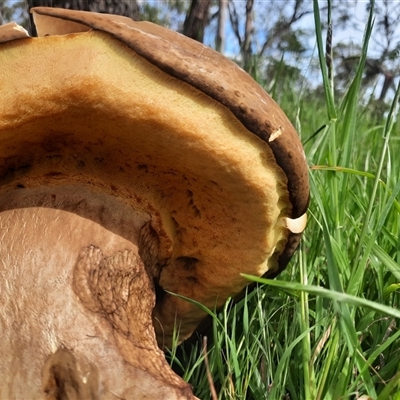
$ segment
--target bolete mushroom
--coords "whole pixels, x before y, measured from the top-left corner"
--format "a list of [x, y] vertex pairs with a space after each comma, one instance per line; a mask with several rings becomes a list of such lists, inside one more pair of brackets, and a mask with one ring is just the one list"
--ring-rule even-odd
[[135, 22], [125, 17], [48, 8], [34, 8], [33, 13], [39, 37], [30, 39], [24, 30], [13, 23], [0, 28], [0, 255], [1, 291], [0, 398], [194, 399], [190, 386], [171, 371], [159, 346], [169, 345], [177, 329], [179, 342], [191, 335], [205, 315], [197, 306], [170, 292], [195, 300], [211, 308], [222, 306], [227, 298], [238, 294], [249, 284], [240, 273], [257, 275], [274, 274], [283, 269], [297, 246], [304, 225], [309, 196], [307, 167], [302, 147], [294, 128], [276, 103], [239, 67], [216, 52], [177, 33], [146, 22]]

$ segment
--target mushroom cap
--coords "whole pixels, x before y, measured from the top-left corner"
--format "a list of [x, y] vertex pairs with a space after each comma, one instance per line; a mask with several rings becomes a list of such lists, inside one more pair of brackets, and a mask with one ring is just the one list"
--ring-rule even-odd
[[30, 37], [28, 33], [25, 29], [14, 22], [11, 22], [0, 26], [0, 43], [2, 42], [6, 42], [17, 39], [25, 38]]
[[[179, 34], [147, 22], [136, 22], [121, 16], [40, 7], [32, 9], [39, 38], [24, 38], [11, 35], [0, 44], [0, 82], [3, 100], [0, 107], [0, 198], [16, 191], [25, 192], [25, 196], [13, 196], [14, 201], [0, 201], [1, 209], [38, 206], [68, 210], [99, 223], [128, 239], [130, 230], [120, 226], [119, 218], [113, 220], [111, 211], [115, 202], [122, 203], [149, 219], [159, 241], [155, 280], [160, 289], [153, 315], [159, 343], [170, 343], [176, 323], [180, 323], [180, 340], [189, 336], [205, 315], [195, 305], [167, 292], [190, 298], [210, 308], [219, 307], [230, 297], [238, 294], [249, 283], [239, 274], [244, 273], [256, 275], [275, 274], [284, 268], [298, 244], [304, 226], [309, 197], [308, 171], [302, 146], [295, 130], [281, 109], [257, 83], [235, 64], [213, 50]], [[94, 194], [85, 197], [85, 208], [76, 198], [81, 189]], [[107, 198], [101, 206], [92, 197]]]

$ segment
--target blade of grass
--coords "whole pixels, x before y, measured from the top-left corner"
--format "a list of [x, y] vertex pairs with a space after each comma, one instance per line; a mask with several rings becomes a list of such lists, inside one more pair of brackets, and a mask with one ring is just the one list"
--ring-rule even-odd
[[388, 151], [389, 141], [397, 114], [398, 113], [400, 92], [400, 82], [399, 82], [386, 122], [383, 134], [384, 136], [384, 142], [380, 157], [378, 168], [375, 178], [369, 204], [365, 218], [365, 222], [361, 232], [355, 258], [356, 266], [353, 272], [348, 285], [348, 293], [355, 295], [359, 292], [360, 284], [367, 260], [369, 256], [369, 252], [364, 252], [363, 258], [361, 255], [363, 252], [364, 241], [369, 229], [369, 223], [375, 203], [377, 194], [378, 187], [387, 151]]
[[394, 317], [395, 318], [400, 318], [400, 310], [372, 301], [352, 295], [327, 289], [322, 287], [311, 285], [304, 285], [300, 283], [283, 281], [257, 277], [245, 274], [240, 275], [251, 281], [257, 282], [280, 288], [287, 290], [298, 291], [305, 291], [312, 294], [325, 297], [340, 302], [344, 302], [355, 306], [368, 308]]
[[[304, 382], [304, 396], [307, 400], [315, 397], [314, 392], [315, 378], [313, 366], [311, 362], [311, 341], [310, 334], [304, 336], [302, 343], [303, 376]], [[309, 320], [308, 293], [303, 290], [300, 294], [300, 306], [301, 314], [300, 323], [302, 332], [310, 332]], [[308, 276], [305, 258], [305, 252], [301, 250], [299, 259], [300, 263], [300, 280], [304, 285], [308, 285], [307, 276]]]
[[[313, 0], [314, 14], [314, 20], [316, 31], [316, 36], [318, 52], [320, 68], [321, 68], [323, 83], [326, 101], [328, 117], [330, 121], [336, 120], [337, 116], [335, 106], [333, 92], [324, 54], [324, 48], [322, 36], [322, 26], [320, 18], [320, 12], [318, 0]], [[330, 9], [331, 7], [330, 0], [328, 6]]]

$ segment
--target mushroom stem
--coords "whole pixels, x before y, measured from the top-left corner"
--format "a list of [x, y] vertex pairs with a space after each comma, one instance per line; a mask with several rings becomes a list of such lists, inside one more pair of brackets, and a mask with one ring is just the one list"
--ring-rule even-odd
[[[4, 382], [0, 386], [0, 398], [6, 398], [10, 392], [18, 398], [43, 398], [43, 391], [47, 398], [71, 398], [73, 392], [77, 398], [110, 398], [111, 392], [118, 398], [140, 399], [144, 398], [195, 399], [189, 386], [171, 370], [156, 342], [151, 316], [155, 301], [153, 282], [145, 264], [156, 260], [152, 254], [157, 250], [156, 241], [147, 222], [138, 235], [142, 250], [134, 243], [81, 216], [62, 210], [36, 207], [9, 210], [0, 212], [2, 235], [0, 275], [7, 284], [2, 286], [2, 309], [0, 323], [3, 339], [0, 345], [0, 352], [5, 355], [0, 361], [0, 370], [16, 371], [24, 385], [13, 387], [14, 374], [7, 374]], [[145, 263], [139, 253], [144, 255]]]

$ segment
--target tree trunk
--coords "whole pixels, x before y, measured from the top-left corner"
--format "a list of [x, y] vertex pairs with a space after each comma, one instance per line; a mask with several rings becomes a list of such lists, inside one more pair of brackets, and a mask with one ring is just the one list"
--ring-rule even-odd
[[0, 25], [3, 25], [5, 23], [4, 20], [5, 18], [3, 16], [5, 5], [5, 0], [0, 0]]
[[203, 43], [204, 39], [204, 32], [205, 28], [208, 24], [209, 20], [209, 11], [211, 0], [192, 0], [191, 5], [185, 20], [184, 25], [183, 33], [187, 36], [200, 42]]
[[252, 65], [252, 54], [253, 56], [252, 48], [253, 24], [253, 10], [254, 0], [247, 0], [246, 5], [246, 12], [245, 33], [245, 37], [243, 43], [242, 49], [243, 61], [243, 67], [247, 72], [251, 73]]
[[228, 0], [219, 0], [218, 22], [216, 38], [216, 49], [218, 52], [223, 53], [225, 49], [225, 38], [226, 40], [225, 33], [226, 23], [228, 8]]
[[[135, 20], [139, 20], [140, 16], [140, 12], [137, 0], [50, 0], [28, 0], [29, 11], [31, 7], [43, 6], [56, 7], [68, 9], [114, 14], [126, 16]], [[32, 16], [30, 13], [31, 27], [31, 34], [36, 37], [36, 31], [32, 20]]]
[[389, 88], [394, 86], [394, 75], [393, 73], [389, 71], [384, 71], [386, 72], [383, 72], [385, 78], [384, 81], [379, 99], [379, 100], [383, 102], [386, 96], [387, 92]]

